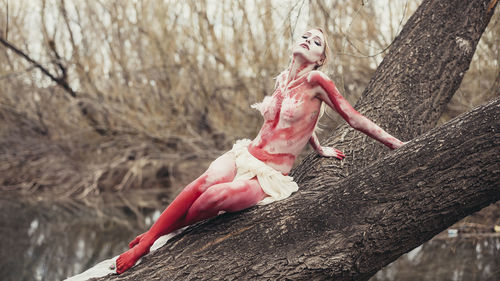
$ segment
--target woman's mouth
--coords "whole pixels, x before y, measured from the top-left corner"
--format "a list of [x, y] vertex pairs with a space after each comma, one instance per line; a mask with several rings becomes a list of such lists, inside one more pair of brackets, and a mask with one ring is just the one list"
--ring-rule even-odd
[[309, 50], [309, 46], [307, 44], [303, 43], [301, 44], [300, 45], [300, 46], [307, 49], [308, 50]]

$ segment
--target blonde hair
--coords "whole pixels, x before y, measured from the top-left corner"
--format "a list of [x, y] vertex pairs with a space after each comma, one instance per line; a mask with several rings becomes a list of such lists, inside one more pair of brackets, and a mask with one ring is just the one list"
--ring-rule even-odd
[[[314, 29], [318, 30], [323, 34], [324, 42], [324, 46], [323, 55], [322, 53], [323, 60], [321, 64], [317, 64], [314, 68], [314, 70], [316, 70], [326, 64], [328, 58], [329, 46], [327, 42], [326, 34], [325, 34], [321, 28], [317, 27], [316, 27], [312, 29]], [[319, 121], [324, 114], [325, 112], [325, 104], [323, 101], [321, 104], [319, 113], [314, 130], [314, 132], [319, 132], [323, 130], [319, 127]]]
[[319, 31], [323, 34], [324, 42], [324, 49], [322, 55], [323, 60], [321, 64], [316, 64], [315, 68], [313, 69], [315, 70], [319, 69], [321, 67], [326, 64], [328, 58], [329, 46], [327, 42], [326, 34], [325, 34], [321, 28], [317, 27], [316, 28], [312, 28]]

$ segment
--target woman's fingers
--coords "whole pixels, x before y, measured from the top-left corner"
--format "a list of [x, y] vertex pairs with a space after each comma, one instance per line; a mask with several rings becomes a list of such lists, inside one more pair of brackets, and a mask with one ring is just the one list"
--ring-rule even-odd
[[327, 157], [334, 157], [341, 160], [345, 158], [345, 156], [343, 152], [337, 149], [330, 147], [322, 147], [322, 152], [323, 150], [322, 156]]
[[337, 158], [341, 160], [344, 158], [345, 158], [345, 154], [341, 151], [337, 149], [335, 149], [335, 150], [337, 154]]

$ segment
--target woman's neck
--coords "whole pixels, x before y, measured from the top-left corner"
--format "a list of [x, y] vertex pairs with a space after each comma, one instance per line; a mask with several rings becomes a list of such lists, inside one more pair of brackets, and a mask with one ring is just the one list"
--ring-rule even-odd
[[289, 82], [296, 79], [313, 70], [314, 70], [315, 65], [316, 64], [305, 61], [302, 57], [298, 56], [294, 56], [290, 65], [289, 70], [287, 82]]

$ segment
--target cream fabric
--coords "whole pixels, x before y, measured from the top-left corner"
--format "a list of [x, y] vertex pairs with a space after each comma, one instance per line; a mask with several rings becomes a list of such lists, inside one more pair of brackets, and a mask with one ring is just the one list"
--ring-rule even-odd
[[283, 175], [278, 171], [267, 165], [263, 162], [259, 160], [249, 153], [247, 147], [252, 142], [248, 139], [243, 139], [237, 141], [233, 146], [232, 151], [235, 155], [235, 159], [237, 170], [237, 174], [234, 180], [250, 180], [256, 176], [264, 192], [269, 195], [258, 203], [259, 205], [263, 205], [289, 197], [292, 193], [298, 190], [298, 185], [294, 182], [292, 177]]

